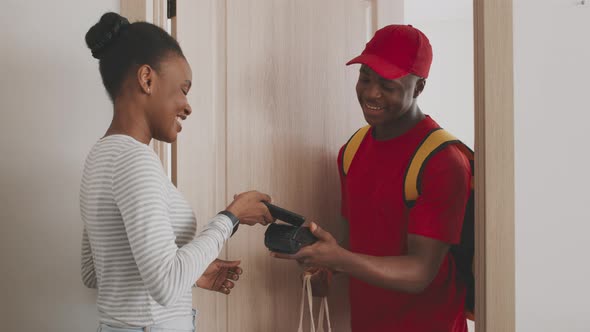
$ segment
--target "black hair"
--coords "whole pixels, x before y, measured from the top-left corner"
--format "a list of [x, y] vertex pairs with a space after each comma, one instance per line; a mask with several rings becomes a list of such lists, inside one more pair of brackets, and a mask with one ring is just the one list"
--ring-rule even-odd
[[119, 95], [122, 84], [131, 70], [146, 64], [158, 71], [162, 60], [171, 53], [184, 57], [178, 42], [164, 30], [157, 26], [146, 22], [137, 22], [130, 24], [128, 20], [116, 13], [110, 12], [104, 14], [96, 24], [89, 29], [85, 36], [85, 40], [88, 47], [92, 52], [93, 57], [99, 59], [99, 68], [103, 83], [112, 102]]

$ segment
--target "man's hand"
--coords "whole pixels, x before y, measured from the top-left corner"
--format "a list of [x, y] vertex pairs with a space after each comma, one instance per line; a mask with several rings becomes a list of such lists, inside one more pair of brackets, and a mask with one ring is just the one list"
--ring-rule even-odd
[[314, 297], [324, 297], [328, 296], [331, 287], [332, 279], [333, 272], [326, 268], [319, 268], [316, 267], [312, 268], [307, 268], [302, 275], [302, 279], [307, 275], [311, 275], [311, 282], [312, 292]]
[[235, 286], [234, 282], [238, 280], [243, 271], [239, 266], [240, 261], [226, 261], [217, 259], [210, 264], [201, 277], [197, 280], [196, 285], [201, 288], [219, 292], [228, 295]]
[[304, 268], [313, 267], [324, 267], [335, 271], [339, 271], [340, 262], [346, 250], [341, 247], [330, 233], [324, 230], [316, 224], [312, 222], [310, 225], [310, 231], [319, 239], [312, 245], [304, 247], [295, 254], [291, 255], [271, 252], [271, 256], [278, 258], [297, 260]]

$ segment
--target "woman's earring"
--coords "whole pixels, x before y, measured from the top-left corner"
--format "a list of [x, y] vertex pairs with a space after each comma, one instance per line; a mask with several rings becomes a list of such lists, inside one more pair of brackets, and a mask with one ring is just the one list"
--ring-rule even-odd
[[151, 90], [149, 87], [147, 90], [148, 95], [151, 94]]

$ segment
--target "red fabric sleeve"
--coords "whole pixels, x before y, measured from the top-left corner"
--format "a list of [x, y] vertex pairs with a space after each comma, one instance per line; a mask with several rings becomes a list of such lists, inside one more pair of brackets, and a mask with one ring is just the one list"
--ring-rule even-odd
[[452, 244], [459, 243], [465, 210], [470, 192], [471, 173], [468, 159], [464, 156], [456, 146], [450, 146], [441, 150], [428, 160], [422, 175], [422, 192], [414, 207], [410, 209], [408, 228], [408, 233], [424, 236]]

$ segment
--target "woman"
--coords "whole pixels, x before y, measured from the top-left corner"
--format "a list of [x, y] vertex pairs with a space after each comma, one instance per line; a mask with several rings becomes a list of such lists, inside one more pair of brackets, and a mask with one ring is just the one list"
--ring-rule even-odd
[[235, 231], [240, 223], [250, 225], [259, 223], [265, 225], [274, 221], [262, 201], [270, 201], [270, 196], [254, 191], [238, 195], [228, 207], [213, 218], [195, 238], [196, 222], [190, 206], [169, 180], [161, 167], [160, 160], [148, 145], [152, 138], [173, 143], [182, 127], [181, 123], [192, 113], [186, 97], [191, 86], [191, 70], [177, 42], [163, 30], [152, 24], [141, 22], [130, 24], [127, 19], [115, 13], [107, 13], [86, 33], [86, 42], [94, 57], [98, 59], [100, 71], [105, 88], [114, 105], [114, 117], [105, 135], [96, 143], [88, 155], [82, 177], [80, 197], [81, 214], [84, 222], [82, 253], [82, 278], [86, 286], [98, 289], [97, 305], [100, 315], [100, 331], [194, 331], [191, 289], [193, 285], [219, 292], [229, 294], [241, 272], [238, 261], [232, 262], [217, 260], [223, 244]]

